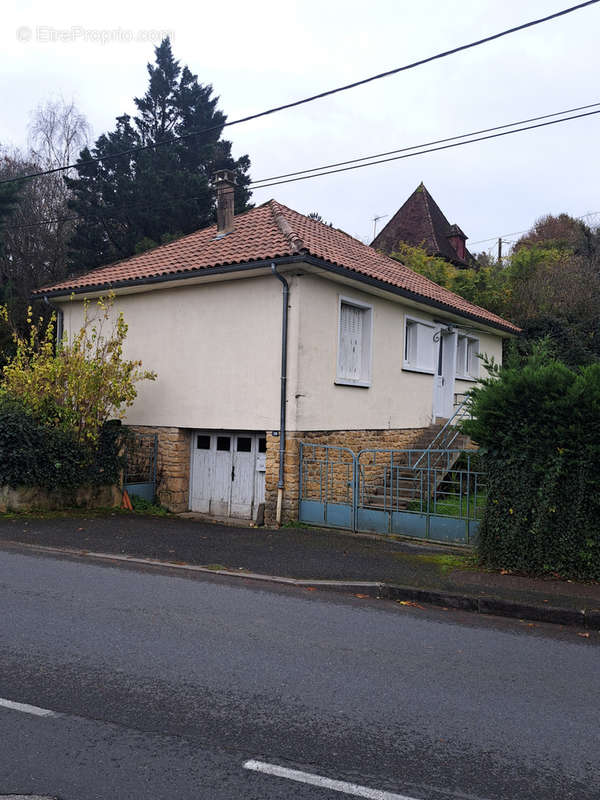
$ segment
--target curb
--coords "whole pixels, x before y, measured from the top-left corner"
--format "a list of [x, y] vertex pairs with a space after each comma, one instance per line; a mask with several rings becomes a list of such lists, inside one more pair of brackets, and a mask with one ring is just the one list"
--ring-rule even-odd
[[600, 630], [600, 609], [575, 609], [527, 604], [503, 599], [490, 595], [472, 595], [440, 590], [433, 590], [374, 581], [342, 581], [327, 579], [301, 579], [235, 570], [218, 569], [192, 564], [86, 550], [38, 545], [9, 540], [0, 540], [0, 549], [5, 546], [22, 548], [36, 552], [91, 559], [107, 562], [138, 565], [244, 579], [253, 581], [347, 593], [359, 593], [378, 599], [397, 601], [405, 600], [482, 614], [501, 616], [563, 625], [583, 627], [592, 630]]

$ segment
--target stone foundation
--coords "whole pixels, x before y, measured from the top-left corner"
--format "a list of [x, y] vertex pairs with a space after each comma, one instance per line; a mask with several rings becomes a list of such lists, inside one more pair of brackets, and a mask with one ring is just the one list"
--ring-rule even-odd
[[116, 486], [85, 486], [72, 489], [64, 488], [50, 490], [38, 487], [18, 487], [0, 486], [0, 513], [13, 512], [50, 511], [78, 508], [90, 509], [120, 507], [122, 498], [122, 491]]
[[[282, 509], [282, 522], [297, 520], [299, 509], [299, 445], [301, 441], [312, 444], [344, 446], [356, 454], [361, 450], [373, 448], [382, 449], [407, 449], [423, 446], [420, 440], [429, 433], [430, 428], [416, 428], [414, 429], [330, 431], [289, 432], [286, 438], [285, 467], [285, 485]], [[279, 438], [267, 433], [265, 505], [265, 522], [267, 526], [275, 524], [276, 517], [277, 489], [279, 466]], [[340, 468], [337, 478], [341, 501], [347, 489], [346, 470]]]
[[189, 500], [191, 445], [191, 430], [171, 427], [129, 426], [130, 430], [140, 433], [151, 434], [158, 433], [157, 482], [157, 496], [160, 503], [174, 513], [189, 511]]

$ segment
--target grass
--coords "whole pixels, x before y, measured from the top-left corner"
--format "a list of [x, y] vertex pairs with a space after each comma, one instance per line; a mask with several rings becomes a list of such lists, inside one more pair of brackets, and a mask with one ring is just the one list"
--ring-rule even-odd
[[[430, 513], [433, 513], [444, 516], [461, 517], [466, 517], [467, 507], [467, 497], [453, 494], [449, 496], [438, 492], [437, 501], [434, 506], [433, 499], [430, 505]], [[473, 509], [475, 505], [475, 495], [470, 495], [468, 499], [469, 519], [482, 519], [487, 499], [487, 494], [483, 492], [479, 492], [477, 496], [477, 504], [476, 513], [473, 517]], [[407, 510], [418, 512], [422, 510], [420, 501], [415, 500], [408, 504]], [[423, 512], [426, 507], [425, 501], [423, 504]]]

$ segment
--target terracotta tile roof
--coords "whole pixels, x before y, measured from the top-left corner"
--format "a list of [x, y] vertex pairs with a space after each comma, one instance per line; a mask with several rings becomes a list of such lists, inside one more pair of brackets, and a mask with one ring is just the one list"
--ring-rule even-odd
[[309, 218], [271, 199], [264, 204], [236, 217], [234, 232], [217, 239], [216, 226], [208, 227], [146, 252], [41, 289], [35, 293], [68, 294], [72, 291], [116, 287], [123, 283], [144, 282], [160, 276], [182, 276], [212, 267], [250, 263], [304, 254], [413, 294], [414, 298], [511, 332], [520, 331], [513, 324], [473, 304], [341, 231]]
[[460, 258], [448, 238], [456, 229], [461, 233], [457, 225], [451, 225], [425, 186], [421, 183], [372, 242], [371, 246], [388, 254], [398, 250], [398, 242], [405, 242], [412, 246], [423, 246], [429, 254], [441, 257], [458, 266], [467, 267], [476, 263], [471, 253], [465, 249], [465, 258]]

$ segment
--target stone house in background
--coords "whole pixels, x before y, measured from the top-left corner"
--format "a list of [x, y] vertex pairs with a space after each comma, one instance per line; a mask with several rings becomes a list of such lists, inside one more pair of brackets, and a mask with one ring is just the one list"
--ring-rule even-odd
[[372, 247], [388, 255], [397, 251], [400, 241], [415, 247], [423, 247], [429, 255], [439, 257], [460, 268], [477, 268], [477, 261], [466, 247], [467, 237], [458, 225], [449, 222], [422, 182], [370, 244]]
[[83, 300], [114, 291], [116, 310], [123, 312], [129, 327], [124, 356], [139, 359], [159, 376], [156, 381], [143, 383], [125, 422], [141, 432], [158, 432], [159, 499], [174, 512], [191, 510], [217, 517], [264, 518], [268, 525], [298, 516], [298, 443], [304, 441], [344, 445], [356, 450], [367, 447], [405, 448], [426, 441], [433, 421], [451, 416], [456, 395], [464, 392], [479, 376], [479, 351], [501, 360], [502, 339], [519, 331], [512, 323], [472, 304], [344, 233], [271, 200], [234, 218], [231, 179], [225, 173], [218, 182], [218, 224], [114, 264], [72, 278], [38, 291], [60, 308], [65, 334], [78, 329], [83, 319]]

